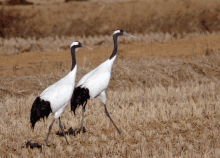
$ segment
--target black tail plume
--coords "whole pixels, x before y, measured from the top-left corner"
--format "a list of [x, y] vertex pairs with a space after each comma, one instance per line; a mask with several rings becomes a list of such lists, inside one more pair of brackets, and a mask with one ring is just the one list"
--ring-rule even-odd
[[89, 90], [90, 89], [85, 88], [81, 88], [81, 86], [77, 87], [74, 89], [74, 90], [71, 100], [71, 109], [73, 112], [75, 116], [75, 110], [78, 106], [83, 105], [83, 103], [89, 99], [90, 99]]
[[37, 97], [34, 102], [32, 106], [30, 116], [30, 120], [32, 128], [34, 128], [35, 124], [39, 119], [40, 121], [40, 118], [44, 118], [46, 115], [46, 119], [52, 111], [50, 106], [50, 102], [49, 101], [45, 101], [43, 100], [39, 97]]

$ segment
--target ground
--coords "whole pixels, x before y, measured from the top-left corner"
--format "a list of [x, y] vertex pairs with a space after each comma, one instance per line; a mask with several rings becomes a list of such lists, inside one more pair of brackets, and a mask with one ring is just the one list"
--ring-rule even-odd
[[[64, 3], [59, 0], [43, 1], [30, 1], [38, 3], [32, 6], [1, 6], [0, 15], [4, 14], [4, 21], [9, 23], [4, 29], [0, 28], [0, 35], [5, 37], [0, 38], [0, 157], [149, 157], [220, 157], [220, 122], [220, 109], [219, 105], [220, 95], [220, 61], [219, 6], [219, 0], [190, 1], [186, 0], [176, 1], [168, 0], [156, 1], [104, 0], [100, 2], [93, 0], [89, 1]], [[76, 115], [72, 114], [69, 104], [60, 117], [70, 146], [67, 145], [56, 120], [51, 131], [48, 141], [48, 147], [44, 144], [53, 115], [37, 122], [34, 129], [31, 129], [30, 120], [30, 109], [35, 99], [43, 90], [63, 77], [71, 70], [71, 56], [69, 48], [71, 42], [78, 41], [94, 49], [92, 50], [81, 48], [76, 51], [77, 70], [76, 83], [87, 73], [109, 58], [113, 50], [112, 33], [117, 27], [134, 35], [136, 38], [124, 37], [119, 37], [118, 53], [112, 70], [110, 83], [106, 90], [107, 102], [107, 107], [110, 115], [121, 132], [120, 136], [105, 114], [104, 108], [99, 99], [89, 100], [86, 108], [84, 120], [85, 133], [79, 134], [81, 123], [81, 106], [76, 111]], [[33, 148], [27, 145], [31, 143], [37, 143], [41, 148]]]
[[[13, 156], [20, 156], [24, 157], [37, 156], [47, 156], [98, 157], [179, 157], [193, 157], [197, 156], [212, 157], [218, 157], [220, 153], [218, 149], [220, 145], [219, 140], [219, 116], [220, 109], [218, 105], [219, 99], [219, 88], [218, 73], [219, 56], [218, 54], [220, 46], [218, 42], [219, 36], [207, 37], [188, 38], [179, 40], [157, 43], [148, 44], [140, 43], [128, 43], [120, 44], [116, 61], [113, 68], [112, 77], [107, 93], [107, 106], [111, 116], [121, 131], [122, 135], [119, 135], [114, 127], [105, 115], [103, 106], [97, 98], [89, 102], [86, 108], [85, 121], [84, 125], [86, 132], [82, 134], [71, 135], [67, 135], [70, 145], [67, 146], [65, 139], [56, 134], [61, 132], [58, 127], [58, 121], [55, 122], [48, 141], [48, 146], [44, 145], [49, 125], [54, 117], [50, 116], [48, 120], [37, 122], [34, 131], [30, 127], [29, 114], [33, 101], [42, 90], [62, 77], [67, 74], [71, 66], [70, 51], [52, 52], [25, 53], [14, 55], [6, 55], [0, 56], [1, 64], [1, 88], [2, 100], [0, 104], [1, 113], [1, 142], [0, 155], [4, 157]], [[76, 57], [78, 68], [77, 81], [87, 72], [105, 60], [110, 56], [113, 46], [97, 46], [89, 45], [94, 50], [80, 49], [76, 52]], [[76, 112], [76, 117], [70, 110], [69, 104], [61, 117], [65, 132], [72, 129], [77, 131], [80, 129], [81, 117], [81, 107]], [[42, 144], [42, 149], [34, 148], [26, 148], [27, 141]]]

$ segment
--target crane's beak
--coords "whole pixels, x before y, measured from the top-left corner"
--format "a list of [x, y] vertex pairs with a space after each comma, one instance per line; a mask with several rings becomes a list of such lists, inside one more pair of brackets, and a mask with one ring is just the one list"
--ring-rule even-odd
[[89, 47], [82, 44], [81, 43], [82, 47], [87, 48], [91, 50], [93, 50], [93, 49]]
[[134, 37], [136, 36], [131, 35], [126, 32], [123, 32], [123, 35], [126, 36]]

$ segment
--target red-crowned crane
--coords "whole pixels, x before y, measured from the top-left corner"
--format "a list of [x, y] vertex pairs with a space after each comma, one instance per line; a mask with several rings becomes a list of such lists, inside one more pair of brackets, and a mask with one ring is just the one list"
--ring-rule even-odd
[[44, 119], [44, 117], [48, 118], [48, 116], [54, 113], [54, 118], [49, 128], [48, 134], [46, 140], [46, 145], [47, 143], [48, 137], [53, 125], [54, 121], [59, 118], [59, 127], [60, 127], [68, 145], [69, 145], [63, 129], [63, 127], [60, 120], [60, 116], [64, 110], [71, 98], [74, 89], [76, 73], [77, 71], [77, 66], [75, 56], [75, 49], [78, 47], [83, 47], [92, 49], [84, 45], [79, 42], [73, 42], [70, 47], [71, 54], [72, 58], [72, 67], [70, 72], [64, 77], [55, 83], [44, 90], [35, 100], [32, 106], [30, 114], [30, 120], [32, 128], [34, 129], [35, 123], [42, 118]]
[[111, 76], [111, 70], [114, 62], [116, 58], [117, 50], [117, 37], [120, 36], [126, 36], [135, 37], [121, 30], [115, 30], [113, 34], [114, 49], [109, 59], [104, 62], [101, 64], [96, 68], [88, 73], [84, 76], [82, 78], [78, 83], [75, 89], [74, 90], [71, 100], [71, 109], [74, 113], [75, 115], [75, 109], [81, 105], [82, 105], [82, 122], [81, 131], [83, 134], [83, 121], [85, 109], [86, 104], [89, 99], [98, 98], [101, 100], [104, 105], [105, 111], [106, 114], [113, 124], [117, 130], [119, 134], [121, 133], [111, 118], [107, 110], [106, 105], [106, 97], [105, 90], [107, 87], [109, 83]]

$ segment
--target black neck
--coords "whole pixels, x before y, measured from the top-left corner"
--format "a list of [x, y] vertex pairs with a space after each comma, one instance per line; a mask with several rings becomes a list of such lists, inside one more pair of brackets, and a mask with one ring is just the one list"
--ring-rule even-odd
[[114, 49], [109, 59], [111, 60], [117, 53], [117, 38], [118, 36], [117, 35], [113, 35]]
[[71, 72], [73, 70], [76, 64], [75, 53], [75, 48], [73, 47], [71, 47], [71, 51], [72, 61], [72, 65]]

